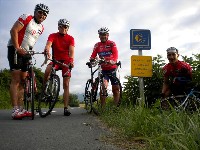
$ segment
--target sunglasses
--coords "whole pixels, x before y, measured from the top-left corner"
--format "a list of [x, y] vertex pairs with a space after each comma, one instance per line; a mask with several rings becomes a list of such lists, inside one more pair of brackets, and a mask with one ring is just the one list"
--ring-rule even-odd
[[47, 16], [47, 13], [44, 11], [40, 10], [36, 11], [41, 15]]
[[169, 57], [170, 56], [176, 56], [176, 53], [171, 53], [166, 55]]
[[98, 35], [103, 36], [109, 35], [106, 33], [101, 33]]
[[59, 25], [60, 29], [61, 28], [67, 29], [69, 27], [65, 25]]

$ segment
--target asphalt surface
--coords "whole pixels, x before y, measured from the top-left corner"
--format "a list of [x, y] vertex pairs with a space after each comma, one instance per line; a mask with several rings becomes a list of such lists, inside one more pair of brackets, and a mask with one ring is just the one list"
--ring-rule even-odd
[[74, 107], [76, 108], [69, 108], [72, 114], [69, 116], [63, 116], [63, 109], [54, 109], [51, 115], [41, 119], [37, 113], [34, 120], [27, 118], [22, 119], [24, 120], [13, 120], [11, 117], [11, 110], [0, 110], [0, 150], [62, 150], [121, 150], [113, 145], [109, 144], [105, 142], [105, 137], [109, 137], [110, 133], [108, 129], [104, 128], [98, 120], [96, 116], [91, 114], [87, 114], [83, 108]]

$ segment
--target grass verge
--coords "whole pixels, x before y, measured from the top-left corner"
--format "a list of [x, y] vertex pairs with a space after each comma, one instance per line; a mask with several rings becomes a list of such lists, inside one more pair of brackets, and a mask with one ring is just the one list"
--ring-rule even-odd
[[125, 149], [130, 149], [161, 150], [200, 150], [200, 116], [198, 112], [192, 114], [184, 112], [168, 111], [162, 111], [155, 108], [149, 109], [137, 106], [135, 107], [122, 107], [118, 108], [114, 107], [107, 107], [101, 112], [100, 119], [111, 129], [115, 132], [115, 135], [111, 141]]

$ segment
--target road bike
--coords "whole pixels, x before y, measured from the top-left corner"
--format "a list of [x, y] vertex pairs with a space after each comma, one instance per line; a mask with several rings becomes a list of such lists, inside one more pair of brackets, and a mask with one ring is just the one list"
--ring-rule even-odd
[[44, 53], [32, 51], [27, 51], [27, 55], [25, 56], [28, 60], [27, 67], [28, 68], [27, 75], [25, 79], [24, 88], [24, 99], [23, 97], [24, 105], [24, 109], [26, 109], [26, 110], [31, 112], [31, 119], [34, 120], [35, 112], [36, 109], [34, 104], [35, 94], [37, 90], [37, 88], [35, 76], [34, 70], [33, 68], [36, 63], [36, 59], [34, 64], [33, 59], [35, 57], [32, 57], [36, 54], [44, 54]]
[[51, 72], [49, 78], [46, 83], [39, 99], [38, 106], [38, 110], [40, 117], [45, 117], [49, 115], [53, 109], [55, 105], [58, 100], [60, 89], [60, 79], [58, 75], [56, 73], [55, 64], [59, 64], [61, 65], [69, 68], [69, 71], [71, 71], [71, 67], [70, 66], [63, 63], [54, 59], [47, 59], [53, 62], [53, 67], [52, 65]]
[[[90, 68], [91, 74], [91, 78], [87, 80], [85, 88], [84, 100], [85, 104], [85, 108], [89, 114], [90, 113], [93, 111], [94, 113], [98, 113], [96, 109], [95, 108], [95, 104], [98, 108], [99, 106], [99, 102], [97, 98], [98, 94], [98, 88], [100, 92], [100, 96], [106, 96], [107, 98], [108, 94], [107, 89], [104, 83], [104, 76], [102, 72], [101, 65], [101, 64], [106, 63], [104, 59], [102, 58], [103, 59], [95, 60], [95, 62], [87, 62], [86, 65]], [[121, 67], [121, 63], [120, 61], [117, 63], [116, 64], [118, 67], [111, 73], [105, 74], [108, 75], [110, 77], [114, 79], [119, 86], [119, 90], [120, 94], [119, 104], [118, 104], [119, 106], [122, 98], [122, 88], [120, 80], [114, 75], [116, 72], [119, 66]], [[94, 75], [97, 71], [98, 73], [98, 75], [95, 79]], [[94, 68], [97, 64], [98, 67], [96, 69]]]
[[189, 94], [179, 95], [173, 96], [175, 95], [173, 95], [163, 99], [161, 99], [161, 108], [166, 109], [170, 108], [168, 107], [172, 107], [177, 111], [182, 111], [180, 110], [187, 111], [191, 112], [199, 110], [200, 106], [200, 91], [196, 90], [197, 87], [196, 86], [192, 88], [191, 89], [188, 93]]

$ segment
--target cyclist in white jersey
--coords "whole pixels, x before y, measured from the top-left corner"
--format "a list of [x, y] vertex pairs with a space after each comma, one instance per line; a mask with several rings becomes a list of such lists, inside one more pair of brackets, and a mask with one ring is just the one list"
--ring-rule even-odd
[[23, 109], [23, 86], [24, 80], [27, 74], [27, 65], [26, 65], [29, 59], [26, 54], [30, 49], [32, 49], [36, 42], [38, 38], [43, 32], [44, 28], [42, 24], [41, 24], [46, 18], [49, 12], [49, 8], [45, 5], [40, 3], [35, 6], [34, 15], [35, 16], [25, 14], [21, 15], [18, 19], [14, 24], [10, 31], [11, 38], [8, 42], [8, 59], [10, 67], [11, 74], [10, 95], [12, 103], [13, 109], [12, 115], [13, 119], [21, 119], [24, 117], [31, 116], [31, 113]]

